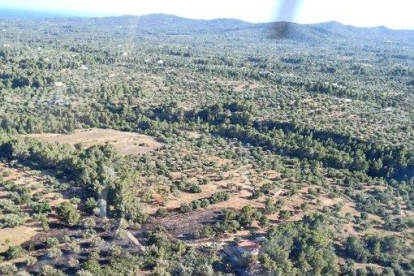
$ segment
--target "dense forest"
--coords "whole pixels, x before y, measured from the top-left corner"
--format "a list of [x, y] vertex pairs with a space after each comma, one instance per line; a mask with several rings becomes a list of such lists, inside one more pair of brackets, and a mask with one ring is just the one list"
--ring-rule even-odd
[[179, 276], [240, 275], [393, 276], [414, 275], [414, 31], [397, 31], [385, 28], [357, 28], [334, 22], [305, 25], [284, 22], [256, 24], [231, 19], [199, 20], [157, 14], [139, 17], [131, 16], [98, 18], [0, 19], [0, 275], [38, 276], [130, 276], [134, 275]]

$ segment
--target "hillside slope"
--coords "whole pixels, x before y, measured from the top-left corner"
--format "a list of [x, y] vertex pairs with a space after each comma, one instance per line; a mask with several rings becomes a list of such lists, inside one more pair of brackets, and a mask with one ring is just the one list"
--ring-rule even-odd
[[9, 19], [25, 20], [36, 19], [44, 19], [52, 21], [59, 26], [63, 27], [67, 25], [83, 27], [87, 26], [90, 27], [100, 28], [104, 27], [108, 31], [117, 33], [124, 32], [131, 34], [142, 35], [146, 34], [159, 35], [230, 34], [234, 36], [266, 38], [278, 40], [283, 39], [305, 43], [322, 43], [337, 42], [344, 43], [365, 41], [364, 40], [383, 42], [393, 42], [414, 44], [414, 31], [404, 30], [394, 30], [381, 26], [373, 28], [365, 28], [349, 26], [336, 22], [330, 22], [314, 24], [301, 24], [289, 22], [283, 22], [261, 23], [255, 24], [236, 19], [221, 19], [205, 20], [185, 18], [173, 15], [159, 14], [152, 14], [140, 16], [134, 16], [130, 15], [114, 17], [105, 17], [83, 18], [44, 12], [23, 11], [7, 9], [0, 9], [0, 20]]

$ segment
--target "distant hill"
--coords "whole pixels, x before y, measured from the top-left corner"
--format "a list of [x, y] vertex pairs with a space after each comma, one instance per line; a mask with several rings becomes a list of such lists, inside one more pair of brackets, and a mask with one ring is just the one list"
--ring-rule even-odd
[[287, 22], [277, 22], [268, 24], [267, 29], [268, 37], [272, 39], [288, 39], [298, 41], [302, 41], [315, 42], [327, 39], [331, 37], [333, 33], [329, 29], [322, 27], [317, 27], [310, 25], [303, 25], [295, 23]]
[[231, 31], [250, 28], [256, 24], [254, 24], [235, 19], [217, 19], [211, 20], [189, 19], [173, 15], [159, 14], [149, 14], [151, 15], [137, 16], [126, 16], [114, 17], [94, 18], [99, 24], [103, 22], [110, 25], [114, 24], [118, 26], [124, 26], [129, 27], [134, 26], [142, 31], [146, 31], [161, 34], [165, 33], [170, 34], [191, 34], [201, 32], [209, 32], [213, 33], [216, 32]]
[[311, 43], [337, 42], [350, 40], [354, 41], [367, 40], [377, 40], [382, 42], [393, 41], [400, 41], [414, 43], [414, 31], [410, 31], [394, 30], [381, 26], [373, 28], [364, 28], [345, 25], [338, 22], [330, 22], [315, 24], [302, 24], [287, 22], [261, 23], [256, 24], [234, 19], [223, 19], [205, 20], [184, 18], [172, 15], [160, 14], [152, 14], [143, 16], [127, 16], [115, 17], [95, 18], [98, 24], [114, 24], [118, 26], [134, 26], [142, 31], [154, 32], [154, 34], [177, 34], [212, 33], [235, 32], [239, 35], [249, 36], [248, 35], [256, 36], [259, 34], [271, 39], [286, 39], [298, 42]]
[[55, 19], [59, 24], [94, 25], [98, 28], [105, 27], [108, 31], [117, 32], [135, 32], [139, 34], [166, 35], [188, 35], [232, 33], [235, 37], [240, 36], [263, 37], [276, 40], [289, 40], [297, 42], [314, 44], [334, 42], [355, 42], [373, 40], [381, 43], [390, 42], [402, 42], [414, 45], [414, 31], [410, 31], [394, 30], [381, 26], [373, 28], [364, 28], [345, 25], [335, 21], [315, 24], [302, 24], [287, 22], [261, 23], [256, 24], [234, 19], [217, 19], [211, 20], [189, 19], [173, 15], [159, 14], [152, 14], [141, 16], [129, 16], [83, 18], [74, 16], [43, 12], [26, 11], [9, 9], [0, 9], [0, 19], [19, 19], [23, 20], [34, 19]]
[[383, 42], [403, 42], [414, 43], [414, 31], [402, 30], [393, 30], [382, 26], [370, 28], [357, 27], [346, 25], [334, 21], [332, 22], [314, 24], [299, 24], [287, 22], [281, 22], [269, 23], [267, 27], [267, 33], [269, 38], [274, 39], [288, 39], [303, 42], [318, 43], [338, 41], [358, 41], [375, 40]]

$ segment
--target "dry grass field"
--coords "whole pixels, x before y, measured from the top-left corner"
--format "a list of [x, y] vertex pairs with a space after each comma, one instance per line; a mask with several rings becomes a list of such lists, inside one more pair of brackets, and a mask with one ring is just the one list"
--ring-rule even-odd
[[13, 246], [20, 245], [25, 242], [30, 240], [30, 239], [38, 234], [40, 230], [40, 228], [34, 225], [30, 226], [21, 226], [13, 228], [8, 228], [0, 229], [0, 253], [6, 251], [9, 246]]
[[89, 146], [107, 143], [109, 143], [115, 147], [122, 155], [130, 155], [143, 154], [161, 147], [163, 144], [156, 141], [151, 137], [145, 135], [129, 132], [125, 132], [108, 129], [102, 129], [95, 128], [91, 129], [76, 130], [73, 134], [55, 134], [51, 133], [33, 134], [29, 135], [32, 137], [39, 138], [51, 142], [73, 145], [80, 143], [85, 146]]

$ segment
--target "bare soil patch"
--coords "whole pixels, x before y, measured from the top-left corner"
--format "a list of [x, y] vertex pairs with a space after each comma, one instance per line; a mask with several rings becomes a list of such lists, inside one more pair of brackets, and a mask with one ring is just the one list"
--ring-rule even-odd
[[18, 226], [20, 227], [8, 228], [0, 229], [0, 253], [1, 253], [7, 250], [7, 248], [11, 245], [13, 246], [20, 245], [29, 240], [33, 237], [37, 235], [41, 228], [37, 228], [32, 226]]
[[56, 142], [64, 144], [74, 145], [80, 143], [85, 146], [89, 146], [109, 143], [115, 147], [121, 154], [126, 155], [144, 154], [161, 147], [164, 145], [151, 137], [146, 135], [130, 132], [126, 132], [109, 129], [100, 129], [94, 128], [90, 129], [77, 130], [71, 134], [55, 134], [51, 133], [33, 134], [29, 135], [32, 137], [39, 138], [51, 142]]

